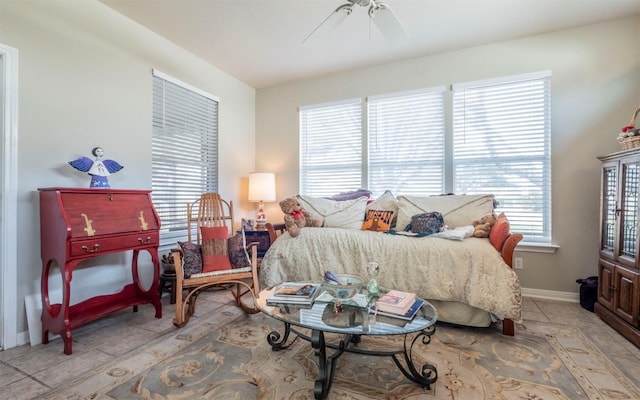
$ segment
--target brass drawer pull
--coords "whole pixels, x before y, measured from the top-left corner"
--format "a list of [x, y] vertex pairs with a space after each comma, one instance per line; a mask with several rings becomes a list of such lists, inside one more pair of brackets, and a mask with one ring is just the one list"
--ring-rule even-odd
[[93, 249], [89, 249], [89, 247], [85, 245], [82, 246], [82, 249], [87, 253], [93, 253], [98, 251], [98, 248], [101, 246], [98, 244], [94, 244], [94, 245]]
[[142, 238], [138, 238], [138, 240], [140, 243], [141, 244], [150, 244], [151, 242], [151, 238], [152, 237], [148, 236], [145, 242]]

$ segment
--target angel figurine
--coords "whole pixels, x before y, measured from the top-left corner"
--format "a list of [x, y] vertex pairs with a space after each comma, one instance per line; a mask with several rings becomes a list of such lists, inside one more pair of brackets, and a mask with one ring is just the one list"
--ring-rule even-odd
[[91, 177], [90, 188], [109, 188], [108, 177], [111, 174], [120, 170], [124, 167], [114, 160], [102, 160], [104, 153], [103, 149], [100, 147], [96, 147], [92, 149], [92, 153], [96, 158], [94, 161], [87, 157], [81, 157], [75, 160], [69, 162], [69, 164], [78, 170], [83, 172], [87, 172]]

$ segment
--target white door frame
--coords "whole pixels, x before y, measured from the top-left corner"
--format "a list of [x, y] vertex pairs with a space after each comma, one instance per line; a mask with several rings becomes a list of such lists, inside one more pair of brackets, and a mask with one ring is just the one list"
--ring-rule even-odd
[[0, 95], [3, 96], [4, 116], [2, 122], [2, 145], [0, 182], [2, 193], [0, 197], [0, 211], [2, 215], [0, 222], [1, 235], [0, 272], [1, 301], [2, 309], [2, 320], [0, 328], [0, 345], [5, 349], [17, 346], [17, 236], [17, 173], [18, 165], [17, 161], [18, 149], [18, 50], [0, 43], [0, 60], [3, 64], [3, 84], [0, 88]]

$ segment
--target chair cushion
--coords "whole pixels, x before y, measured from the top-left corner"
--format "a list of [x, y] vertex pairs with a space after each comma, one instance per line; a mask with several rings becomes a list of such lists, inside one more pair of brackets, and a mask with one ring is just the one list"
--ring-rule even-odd
[[202, 272], [207, 272], [231, 269], [231, 264], [229, 258], [227, 245], [228, 233], [228, 228], [225, 226], [216, 226], [212, 227], [200, 227], [202, 239], [202, 255], [203, 265]]
[[193, 274], [197, 274], [202, 272], [203, 266], [202, 257], [201, 246], [195, 243], [189, 242], [178, 242], [178, 244], [182, 250], [182, 259], [183, 275], [185, 279], [190, 278]]
[[238, 233], [228, 239], [228, 253], [232, 269], [245, 268], [251, 266], [250, 258], [248, 253], [246, 249], [246, 241], [242, 231], [241, 233]]

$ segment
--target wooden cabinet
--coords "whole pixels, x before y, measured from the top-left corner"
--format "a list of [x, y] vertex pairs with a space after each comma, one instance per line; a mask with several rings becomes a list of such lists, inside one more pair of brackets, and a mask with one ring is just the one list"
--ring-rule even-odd
[[640, 218], [640, 148], [622, 151], [598, 158], [602, 161], [601, 192], [600, 246], [598, 293], [598, 301], [595, 306], [595, 312], [605, 321], [640, 348], [640, 287], [639, 234], [638, 225]]
[[[155, 316], [161, 319], [162, 309], [158, 290], [159, 270], [158, 253], [160, 221], [151, 200], [150, 191], [133, 190], [60, 188], [40, 188], [39, 192], [40, 202], [42, 274], [41, 279], [42, 303], [42, 342], [48, 343], [48, 332], [60, 334], [63, 340], [65, 354], [72, 354], [72, 341], [71, 330], [105, 315], [132, 306], [135, 312], [140, 304], [152, 304], [155, 308]], [[91, 298], [76, 304], [70, 305], [70, 286], [74, 270], [81, 262], [100, 255], [133, 250], [131, 270], [132, 283], [125, 285], [120, 292]], [[138, 270], [138, 256], [140, 251], [146, 251], [150, 254], [154, 267], [153, 282], [146, 290], [140, 282]], [[62, 303], [52, 304], [49, 297], [49, 275], [53, 266], [58, 266], [62, 275]]]

